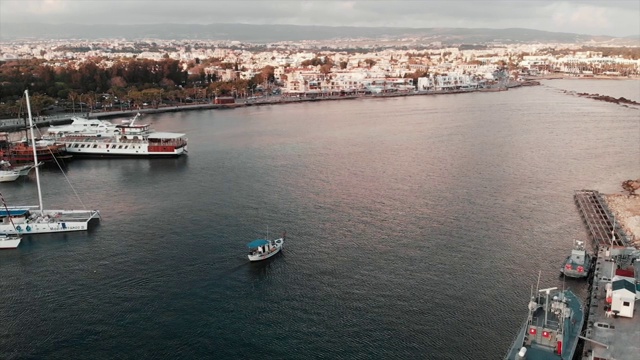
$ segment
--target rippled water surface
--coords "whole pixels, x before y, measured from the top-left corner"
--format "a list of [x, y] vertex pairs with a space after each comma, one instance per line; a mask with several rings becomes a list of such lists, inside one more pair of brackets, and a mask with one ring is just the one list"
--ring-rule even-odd
[[[339, 101], [152, 115], [146, 117], [158, 130], [185, 132], [189, 139], [189, 156], [178, 159], [73, 160], [65, 171], [85, 205], [100, 209], [103, 221], [90, 232], [26, 237], [17, 250], [0, 251], [0, 358], [131, 358], [416, 359], [495, 359], [503, 357], [524, 318], [529, 292], [540, 270], [544, 286], [563, 286], [557, 272], [574, 239], [587, 237], [572, 199], [573, 190], [586, 188], [616, 193], [622, 180], [638, 177], [640, 166], [640, 110], [565, 94], [575, 84], [595, 89], [586, 92], [604, 94], [618, 82], [588, 81], [556, 82], [504, 92]], [[48, 169], [41, 174], [45, 204], [50, 207], [78, 207], [62, 173]], [[287, 230], [285, 252], [264, 263], [248, 263], [245, 244], [255, 238], [278, 235]], [[25, 181], [0, 184], [0, 189], [10, 206], [37, 203], [34, 177]], [[583, 284], [569, 281], [566, 285], [584, 293]], [[624, 96], [632, 99], [637, 81]]]

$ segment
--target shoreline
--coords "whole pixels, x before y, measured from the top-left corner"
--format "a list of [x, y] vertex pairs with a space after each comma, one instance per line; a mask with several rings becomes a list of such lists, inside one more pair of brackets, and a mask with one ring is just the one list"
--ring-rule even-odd
[[631, 243], [636, 249], [640, 249], [640, 195], [629, 195], [621, 193], [615, 194], [603, 194], [607, 205], [621, 226], [631, 237]]
[[[506, 91], [511, 88], [540, 85], [534, 81], [512, 84], [508, 87], [500, 88], [470, 89], [452, 90], [428, 91], [399, 92], [382, 94], [364, 95], [329, 96], [306, 96], [302, 97], [270, 96], [250, 101], [241, 98], [239, 102], [224, 104], [217, 104], [209, 102], [190, 104], [179, 104], [135, 109], [81, 113], [66, 113], [32, 117], [36, 127], [46, 127], [52, 125], [59, 125], [71, 123], [73, 117], [83, 117], [91, 119], [104, 119], [134, 117], [137, 113], [144, 114], [153, 114], [171, 112], [202, 110], [222, 110], [253, 106], [274, 105], [282, 105], [296, 103], [368, 99], [375, 99], [414, 96], [445, 95]], [[14, 132], [24, 129], [24, 119], [0, 119], [0, 132]]]

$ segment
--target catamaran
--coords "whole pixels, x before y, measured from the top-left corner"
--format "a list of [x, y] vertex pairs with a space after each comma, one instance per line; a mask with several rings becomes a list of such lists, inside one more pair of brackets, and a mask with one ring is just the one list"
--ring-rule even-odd
[[[90, 221], [94, 220], [99, 221], [100, 215], [99, 210], [54, 210], [44, 209], [43, 205], [39, 171], [38, 165], [35, 170], [39, 204], [36, 206], [23, 206], [9, 207], [0, 211], [0, 234], [30, 234], [81, 231], [88, 229]], [[38, 160], [35, 142], [34, 129], [30, 105], [28, 91], [25, 89], [25, 95], [29, 121], [30, 132], [35, 163], [37, 164]]]

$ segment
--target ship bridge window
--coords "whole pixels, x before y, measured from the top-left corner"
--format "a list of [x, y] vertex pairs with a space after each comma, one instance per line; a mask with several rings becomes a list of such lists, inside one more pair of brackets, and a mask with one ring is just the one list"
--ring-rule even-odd
[[118, 149], [122, 149], [123, 145], [119, 145], [118, 148]]
[[93, 148], [97, 148], [98, 146], [99, 145], [95, 144], [94, 143]]
[[115, 149], [117, 145], [116, 146], [115, 144], [110, 147], [113, 149]]
[[75, 148], [79, 147], [79, 143], [78, 145], [77, 143], [72, 146]]

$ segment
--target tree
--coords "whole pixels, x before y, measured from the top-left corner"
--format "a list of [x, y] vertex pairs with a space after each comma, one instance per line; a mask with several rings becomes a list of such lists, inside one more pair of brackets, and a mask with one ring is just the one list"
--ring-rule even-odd
[[276, 80], [274, 75], [275, 69], [273, 66], [267, 65], [261, 71], [262, 79], [266, 80], [267, 82], [272, 83]]
[[68, 97], [71, 102], [72, 100], [72, 105], [73, 113], [75, 113], [75, 104], [80, 98], [78, 94], [74, 91], [70, 91]]
[[370, 69], [372, 67], [376, 64], [376, 61], [372, 59], [368, 58], [364, 60], [364, 61]]
[[327, 74], [331, 73], [332, 68], [332, 64], [325, 64], [320, 67], [320, 72], [326, 76]]

